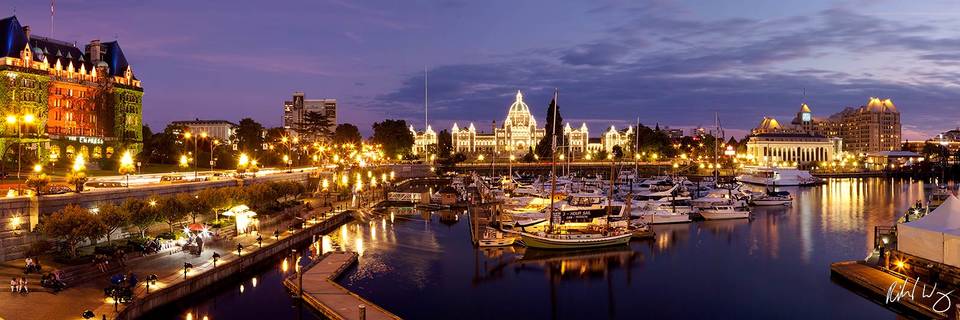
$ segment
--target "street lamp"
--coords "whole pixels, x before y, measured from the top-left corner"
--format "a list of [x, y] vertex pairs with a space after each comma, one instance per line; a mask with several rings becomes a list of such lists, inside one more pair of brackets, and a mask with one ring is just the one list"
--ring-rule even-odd
[[74, 162], [71, 168], [71, 172], [67, 179], [69, 184], [70, 183], [74, 184], [76, 193], [82, 192], [84, 183], [88, 180], [86, 173], [84, 172], [85, 168], [85, 160], [82, 154], [77, 154], [74, 160]]
[[21, 176], [22, 165], [21, 164], [22, 142], [22, 128], [23, 124], [29, 125], [34, 123], [35, 119], [34, 115], [28, 113], [22, 116], [10, 115], [6, 116], [6, 121], [8, 125], [16, 125], [17, 135], [17, 142], [18, 150], [17, 161], [18, 165], [17, 178], [19, 179]]
[[131, 154], [129, 150], [125, 150], [120, 160], [120, 164], [118, 170], [119, 173], [126, 176], [126, 184], [128, 190], [129, 188], [129, 175], [135, 171], [134, 162]]

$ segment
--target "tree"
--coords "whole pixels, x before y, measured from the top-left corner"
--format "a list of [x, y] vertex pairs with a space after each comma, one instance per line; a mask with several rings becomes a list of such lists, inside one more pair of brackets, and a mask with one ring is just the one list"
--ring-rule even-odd
[[605, 150], [600, 150], [600, 151], [596, 153], [596, 158], [593, 160], [602, 161], [607, 160], [608, 154], [609, 153]]
[[534, 162], [536, 159], [535, 155], [532, 148], [528, 148], [528, 152], [523, 156], [522, 160], [525, 162]]
[[68, 184], [74, 185], [75, 189], [75, 192], [79, 193], [79, 192], [83, 191], [83, 187], [85, 183], [89, 180], [85, 172], [86, 171], [71, 171], [66, 174], [65, 179]]
[[179, 193], [174, 196], [177, 202], [181, 204], [185, 213], [191, 217], [191, 223], [196, 223], [197, 217], [202, 216], [202, 214], [208, 211], [209, 209], [207, 204], [200, 201], [199, 196], [186, 193]]
[[37, 195], [40, 195], [44, 188], [49, 184], [51, 180], [49, 176], [44, 173], [39, 173], [37, 174], [31, 174], [27, 179], [25, 183], [31, 189], [35, 191]]
[[372, 142], [383, 145], [384, 152], [391, 157], [399, 155], [404, 155], [409, 153], [415, 141], [413, 135], [410, 131], [405, 120], [396, 120], [388, 119], [381, 122], [372, 124], [373, 132]]
[[172, 234], [174, 231], [174, 227], [182, 222], [183, 218], [187, 215], [188, 209], [176, 196], [167, 196], [160, 199], [157, 203], [157, 211], [159, 212], [159, 216], [163, 221], [169, 225], [170, 231]]
[[358, 144], [362, 141], [362, 137], [357, 126], [349, 123], [338, 124], [333, 135], [333, 139], [334, 143], [338, 144], [342, 144], [346, 143], [351, 144]]
[[179, 138], [176, 132], [182, 132], [186, 129], [182, 126], [168, 125], [163, 132], [156, 133], [148, 137], [144, 136], [145, 143], [140, 157], [146, 157], [148, 162], [166, 164], [175, 163], [178, 156], [183, 152], [178, 148]]
[[612, 149], [612, 153], [614, 157], [614, 158], [618, 159], [618, 160], [623, 158], [624, 154], [623, 149], [620, 145], [615, 145]]
[[154, 206], [152, 206], [148, 203], [138, 199], [133, 198], [129, 198], [121, 204], [122, 208], [129, 213], [129, 223], [137, 228], [141, 237], [145, 237], [145, 233], [148, 228], [159, 220], [158, 213]]
[[239, 150], [249, 153], [258, 153], [262, 150], [263, 142], [264, 142], [262, 134], [264, 127], [259, 123], [250, 118], [244, 118], [239, 122], [236, 134], [238, 141], [238, 146]]
[[232, 207], [232, 200], [229, 194], [225, 191], [230, 188], [211, 188], [205, 189], [197, 193], [197, 201], [206, 207], [205, 209], [216, 214], [221, 211], [225, 211]]
[[323, 113], [315, 111], [307, 111], [303, 116], [302, 121], [298, 124], [297, 133], [303, 136], [314, 140], [319, 139], [328, 139], [331, 135], [331, 130], [330, 128], [332, 124], [327, 116]]
[[106, 203], [99, 206], [97, 214], [100, 218], [105, 227], [106, 232], [107, 242], [111, 242], [111, 234], [117, 230], [128, 225], [130, 218], [130, 213], [123, 207], [110, 203]]
[[83, 239], [94, 239], [105, 232], [106, 227], [99, 217], [91, 215], [89, 211], [76, 205], [71, 204], [64, 208], [55, 212], [44, 219], [43, 226], [43, 233], [48, 237], [58, 239], [64, 243], [68, 251], [67, 254], [71, 257], [76, 256], [77, 250], [77, 246]]
[[450, 156], [452, 152], [453, 147], [452, 138], [451, 132], [445, 129], [438, 134], [437, 139], [437, 150], [438, 156], [442, 158], [446, 158]]
[[[536, 144], [536, 152], [539, 157], [546, 159], [552, 156], [552, 140], [555, 133], [556, 133], [556, 146], [560, 146], [565, 145], [565, 137], [563, 134], [563, 119], [555, 100], [552, 100], [548, 107], [545, 128], [545, 136]], [[554, 114], [556, 114], [556, 121], [554, 121]]]

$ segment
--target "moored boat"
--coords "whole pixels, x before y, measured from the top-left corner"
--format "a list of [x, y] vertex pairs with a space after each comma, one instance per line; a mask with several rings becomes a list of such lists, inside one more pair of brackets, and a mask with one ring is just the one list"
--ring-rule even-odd
[[626, 230], [617, 230], [606, 233], [588, 233], [574, 232], [558, 234], [552, 234], [544, 232], [530, 233], [521, 233], [522, 240], [526, 246], [534, 248], [545, 249], [574, 249], [604, 247], [609, 246], [624, 245], [628, 243], [633, 236], [633, 233]]
[[720, 205], [700, 210], [699, 213], [704, 219], [709, 220], [738, 219], [750, 218], [751, 212], [748, 206], [742, 205]]

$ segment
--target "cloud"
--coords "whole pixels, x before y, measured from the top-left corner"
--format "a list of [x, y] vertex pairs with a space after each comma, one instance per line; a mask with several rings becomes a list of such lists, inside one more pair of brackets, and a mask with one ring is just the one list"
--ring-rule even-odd
[[[884, 49], [897, 48], [897, 54], [908, 54], [918, 60], [953, 60], [957, 55], [932, 53], [936, 49], [957, 49], [954, 42], [922, 36], [933, 29], [929, 26], [901, 23], [836, 8], [822, 11], [815, 15], [763, 20], [737, 18], [712, 21], [695, 20], [658, 13], [640, 16], [624, 25], [611, 28], [600, 39], [561, 48], [541, 48], [531, 50], [540, 53], [558, 52], [558, 54], [519, 55], [485, 63], [453, 64], [435, 67], [430, 72], [431, 118], [441, 122], [452, 119], [474, 119], [479, 124], [504, 117], [515, 90], [522, 89], [535, 115], [542, 119], [554, 87], [561, 88], [560, 107], [566, 118], [588, 122], [594, 131], [612, 124], [629, 123], [639, 115], [641, 122], [682, 127], [713, 123], [713, 113], [718, 113], [730, 132], [744, 133], [765, 115], [791, 119], [802, 100], [802, 90], [811, 94], [806, 97], [817, 115], [825, 117], [846, 107], [861, 106], [872, 96], [892, 97], [901, 108], [903, 121], [930, 121], [929, 130], [953, 126], [951, 122], [940, 117], [927, 118], [922, 114], [945, 114], [951, 111], [960, 94], [946, 82], [942, 71], [925, 71], [920, 67], [908, 78], [887, 78], [888, 70], [852, 70], [841, 65], [806, 63], [817, 59], [833, 60], [895, 53]], [[395, 90], [377, 97], [371, 106], [393, 116], [423, 113], [423, 74], [410, 76]], [[909, 135], [933, 134], [928, 131], [910, 129]], [[612, 115], [622, 116], [624, 121], [609, 120]], [[905, 43], [888, 44], [891, 38]]]
[[560, 58], [564, 62], [573, 65], [605, 66], [615, 64], [628, 52], [628, 48], [619, 44], [609, 43], [596, 43], [594, 44], [580, 46], [573, 48], [564, 53]]

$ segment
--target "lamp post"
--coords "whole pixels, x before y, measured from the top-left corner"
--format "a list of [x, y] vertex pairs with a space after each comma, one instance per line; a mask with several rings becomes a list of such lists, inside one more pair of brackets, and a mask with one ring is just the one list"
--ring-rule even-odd
[[123, 154], [120, 160], [120, 164], [118, 170], [118, 172], [126, 177], [126, 186], [129, 191], [129, 187], [130, 189], [129, 182], [129, 175], [135, 171], [133, 158], [129, 150], [126, 150]]
[[21, 157], [22, 151], [23, 127], [23, 123], [28, 125], [34, 123], [35, 119], [34, 115], [28, 113], [21, 116], [11, 115], [7, 115], [6, 120], [7, 124], [16, 126], [17, 136], [17, 145], [18, 149], [17, 156], [17, 160], [18, 168], [17, 173], [17, 177], [19, 180], [21, 176], [22, 166]]
[[189, 269], [193, 267], [193, 265], [192, 264], [188, 262], [184, 262], [183, 266], [184, 272], [184, 280], [185, 278], [186, 280]]
[[210, 160], [209, 162], [210, 166], [210, 170], [213, 171], [215, 162], [214, 157], [214, 150], [217, 145], [221, 142], [217, 139], [213, 139], [210, 143]]
[[216, 267], [217, 262], [220, 258], [221, 257], [219, 253], [215, 252], [214, 252], [212, 256], [213, 261], [213, 265], [215, 269]]

